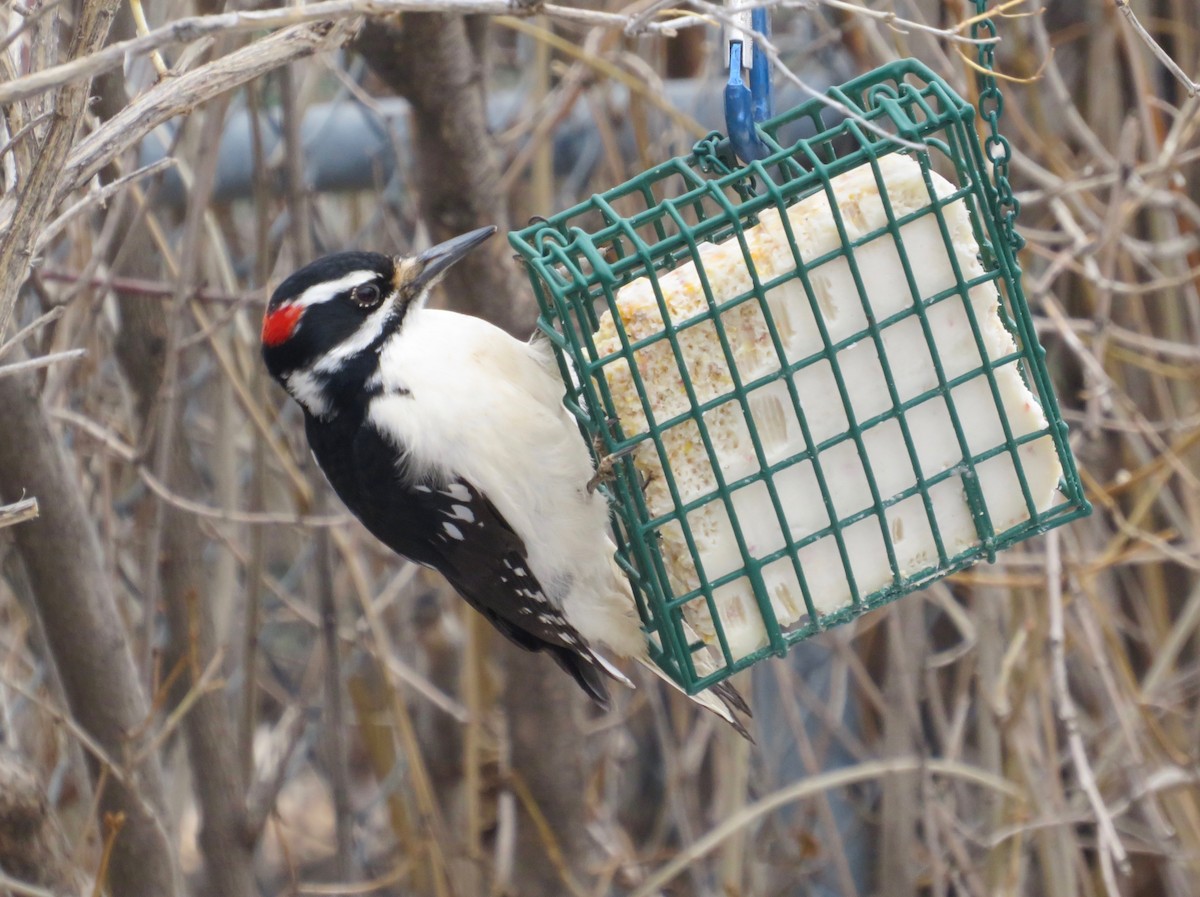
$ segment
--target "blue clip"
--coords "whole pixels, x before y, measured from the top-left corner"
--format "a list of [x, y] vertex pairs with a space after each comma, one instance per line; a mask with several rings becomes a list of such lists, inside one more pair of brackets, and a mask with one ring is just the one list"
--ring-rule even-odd
[[[738, 158], [745, 162], [763, 159], [772, 152], [757, 133], [755, 124], [772, 116], [771, 72], [769, 60], [760, 46], [755, 42], [749, 67], [750, 84], [749, 88], [742, 77], [744, 48], [747, 38], [740, 31], [728, 39], [729, 61], [729, 77], [724, 95], [727, 130], [731, 146]], [[765, 36], [769, 36], [769, 18], [766, 8], [754, 9], [751, 15], [752, 29]]]

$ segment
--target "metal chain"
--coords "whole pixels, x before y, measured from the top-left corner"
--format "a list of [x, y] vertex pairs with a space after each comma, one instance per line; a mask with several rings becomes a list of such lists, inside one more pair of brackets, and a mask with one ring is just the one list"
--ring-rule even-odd
[[[713, 131], [693, 146], [692, 153], [692, 164], [704, 173], [718, 177], [730, 174], [742, 167], [729, 140], [719, 132]], [[731, 185], [738, 194], [743, 203], [757, 195], [757, 179], [748, 171], [744, 176], [733, 181]]]
[[[1009, 171], [1012, 154], [1010, 143], [1000, 132], [1000, 121], [1003, 111], [1003, 96], [993, 73], [995, 69], [995, 42], [978, 44], [978, 61], [981, 71], [976, 74], [979, 87], [978, 110], [982, 118], [988, 123], [989, 133], [984, 142], [985, 155], [992, 163], [992, 174], [1005, 237], [1016, 252], [1025, 243], [1015, 230], [1015, 221], [1020, 211], [1020, 204], [1013, 192], [1009, 177]], [[972, 24], [971, 33], [973, 39], [984, 40], [998, 36], [994, 21], [988, 16], [988, 0], [974, 0], [977, 12], [982, 17]]]
[[695, 163], [701, 172], [721, 176], [731, 173], [738, 164], [731, 154], [732, 152], [723, 134], [718, 131], [711, 131], [706, 137], [694, 144], [692, 151]]

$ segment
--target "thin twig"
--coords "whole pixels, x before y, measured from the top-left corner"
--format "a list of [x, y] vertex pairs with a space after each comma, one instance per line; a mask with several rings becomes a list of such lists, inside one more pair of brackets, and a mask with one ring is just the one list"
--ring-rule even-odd
[[51, 415], [85, 432], [122, 460], [134, 464], [139, 477], [162, 500], [192, 514], [218, 521], [259, 526], [275, 526], [286, 525], [307, 528], [342, 528], [351, 524], [353, 519], [349, 514], [323, 515], [271, 512], [240, 511], [217, 507], [182, 496], [168, 487], [145, 466], [138, 451], [98, 423], [70, 409], [57, 408], [52, 410]]
[[[306, 5], [264, 10], [252, 10], [182, 18], [128, 40], [117, 42], [93, 54], [16, 79], [0, 86], [0, 104], [21, 100], [84, 77], [93, 77], [120, 66], [126, 58], [215, 35], [252, 32], [366, 16], [383, 18], [401, 13], [428, 12], [524, 17], [540, 15], [581, 25], [619, 28], [631, 35], [645, 32], [671, 35], [683, 28], [708, 24], [757, 7], [782, 5], [774, 2], [737, 3], [715, 14], [708, 4], [692, 3], [705, 9], [705, 15], [679, 16], [667, 10], [660, 14], [666, 17], [651, 22], [648, 18], [546, 3], [532, 5], [522, 0], [327, 0]], [[924, 31], [956, 43], [975, 44], [993, 42], [993, 38], [973, 39], [962, 34], [964, 23], [954, 28], [938, 28], [889, 13], [833, 0], [821, 0], [823, 4], [880, 20], [894, 27]]]
[[[451, 892], [452, 872], [446, 852], [448, 844], [444, 816], [425, 761], [410, 711], [400, 690], [390, 676], [384, 676], [389, 708], [401, 748], [406, 758], [420, 826], [425, 835], [423, 845], [434, 892], [438, 897], [444, 897]], [[344, 530], [331, 530], [331, 537], [345, 561], [355, 589], [374, 651], [379, 658], [394, 655], [389, 636], [369, 597], [370, 592], [365, 573], [351, 551]]]
[[[807, 96], [821, 103], [837, 114], [852, 120], [866, 130], [898, 146], [917, 151], [926, 149], [923, 144], [913, 142], [885, 130], [877, 124], [864, 118], [861, 114], [844, 103], [815, 88], [803, 79], [789, 66], [784, 63], [777, 46], [765, 35], [756, 31], [745, 32], [764, 53], [775, 69]], [[737, 9], [721, 7], [707, 0], [691, 0], [692, 4], [703, 9], [715, 20], [729, 26], [738, 26], [735, 16]]]
[[0, 366], [0, 377], [8, 376], [25, 373], [43, 368], [61, 362], [78, 360], [88, 353], [83, 349], [75, 349], [55, 353], [5, 365]]
[[36, 519], [39, 515], [37, 498], [31, 497], [0, 507], [0, 529], [18, 524], [29, 520]]
[[394, 891], [393, 886], [403, 882], [411, 875], [412, 859], [397, 861], [396, 867], [390, 873], [368, 880], [354, 883], [320, 884], [299, 882], [295, 886], [294, 893], [298, 895], [311, 895], [311, 897], [353, 897], [353, 895], [368, 895], [378, 891]]
[[35, 252], [41, 253], [75, 217], [94, 206], [103, 206], [117, 193], [129, 185], [143, 179], [160, 173], [178, 164], [175, 159], [167, 157], [138, 169], [111, 182], [100, 189], [90, 192], [65, 210], [56, 218], [45, 226], [38, 236], [35, 246]]
[[2, 145], [0, 145], [0, 158], [15, 148], [18, 143], [32, 132], [34, 128], [50, 118], [53, 114], [53, 110], [47, 110], [37, 115], [24, 124]]
[[73, 715], [59, 708], [18, 681], [8, 680], [5, 686], [40, 708], [58, 725], [78, 741], [83, 750], [93, 758], [106, 774], [110, 775], [128, 791], [129, 797], [155, 826], [162, 835], [164, 844], [172, 843], [167, 834], [167, 828], [158, 811], [147, 802], [134, 777], [126, 766], [120, 764], [75, 720]]
[[0, 53], [5, 51], [50, 13], [57, 11], [68, 0], [46, 0], [46, 2], [39, 2], [31, 6], [15, 1], [12, 6], [12, 10], [23, 18], [21, 24], [6, 34], [3, 40], [0, 40]]
[[682, 112], [668, 101], [661, 92], [650, 90], [644, 79], [636, 76], [610, 61], [536, 23], [511, 16], [501, 16], [496, 19], [497, 23], [542, 42], [563, 53], [576, 59], [596, 72], [627, 87], [632, 95], [640, 97], [663, 113], [685, 132], [699, 138], [706, 132], [693, 117]]
[[403, 13], [427, 12], [524, 16], [543, 14], [565, 21], [592, 26], [624, 27], [629, 20], [628, 16], [552, 4], [530, 5], [519, 0], [327, 0], [302, 6], [232, 12], [213, 15], [181, 18], [138, 37], [115, 43], [99, 51], [0, 85], [0, 105], [27, 98], [82, 78], [94, 77], [121, 65], [126, 58], [181, 43], [193, 42], [205, 37], [277, 29], [368, 16], [381, 18]]
[[65, 310], [62, 306], [56, 306], [40, 315], [34, 320], [20, 329], [17, 333], [0, 345], [0, 357], [2, 357], [16, 345], [20, 343], [29, 335], [50, 323], [54, 322], [61, 318]]
[[1080, 786], [1087, 798], [1095, 817], [1102, 878], [1109, 897], [1120, 897], [1121, 893], [1116, 880], [1114, 865], [1127, 875], [1130, 871], [1128, 856], [1113, 823], [1112, 817], [1099, 790], [1079, 728], [1076, 708], [1070, 693], [1066, 666], [1062, 582], [1063, 572], [1061, 568], [1058, 533], [1052, 530], [1046, 537], [1047, 592], [1049, 611], [1048, 643], [1051, 656], [1051, 676], [1058, 716], [1065, 729], [1071, 757]]
[[[267, 587], [267, 563], [266, 532], [259, 527], [250, 532], [248, 557], [238, 557], [245, 569], [242, 647], [241, 663], [244, 677], [239, 716], [239, 742], [245, 779], [250, 782], [254, 774], [254, 735], [257, 725], [259, 706], [260, 628], [262, 621], [263, 594]], [[251, 132], [251, 152], [254, 170], [255, 239], [253, 253], [255, 260], [254, 283], [263, 284], [269, 280], [269, 268], [267, 176], [263, 162], [261, 103], [261, 88], [257, 82], [250, 82], [246, 92]], [[266, 445], [260, 434], [252, 432], [249, 509], [260, 513], [266, 506]], [[266, 406], [266, 377], [262, 372], [250, 385], [260, 406]], [[265, 825], [266, 807], [274, 806], [274, 794], [269, 802], [263, 801], [264, 809], [260, 826]], [[254, 819], [254, 803], [248, 798], [247, 818]], [[231, 555], [238, 556], [239, 552], [231, 548]], [[281, 771], [279, 787], [283, 787]]]
[[178, 114], [192, 112], [196, 106], [292, 61], [341, 44], [351, 33], [347, 28], [332, 28], [320, 25], [304, 25], [281, 30], [190, 71], [159, 82], [95, 130], [76, 145], [67, 160], [58, 199], [85, 183], [113, 159], [134, 145], [148, 132]]
[[350, 777], [347, 744], [345, 736], [346, 716], [343, 699], [343, 688], [337, 605], [334, 593], [333, 550], [328, 531], [318, 535], [315, 584], [320, 593], [316, 598], [321, 616], [321, 637], [323, 649], [323, 690], [326, 709], [323, 731], [325, 747], [325, 764], [327, 769], [335, 819], [335, 846], [334, 867], [338, 880], [349, 881], [356, 873], [354, 859], [354, 814], [350, 794]]
[[1152, 700], [1162, 685], [1167, 674], [1175, 665], [1180, 655], [1200, 625], [1200, 585], [1193, 588], [1172, 626], [1169, 634], [1156, 651], [1152, 662], [1142, 681], [1142, 689], [1146, 700]]
[[743, 808], [713, 828], [673, 859], [654, 872], [633, 893], [632, 897], [652, 897], [684, 870], [717, 847], [728, 837], [775, 809], [812, 796], [820, 792], [903, 773], [923, 772], [961, 780], [1019, 799], [1020, 793], [1011, 782], [987, 772], [964, 764], [934, 758], [914, 757], [898, 757], [885, 760], [873, 761], [820, 774], [783, 788]]
[[[786, 8], [794, 4], [775, 0], [750, 0], [746, 2], [726, 4], [722, 8], [724, 15], [716, 16], [709, 11], [696, 14], [683, 13], [677, 9], [662, 9], [658, 3], [630, 16], [624, 30], [627, 36], [656, 32], [671, 36], [685, 28], [716, 25], [727, 16], [732, 17], [738, 14], [762, 8], [773, 9]], [[966, 19], [949, 28], [943, 28], [900, 16], [894, 10], [876, 9], [843, 0], [809, 0], [800, 5], [807, 6], [814, 2], [843, 12], [877, 21], [901, 32], [916, 31], [930, 34], [948, 42], [975, 45], [996, 43], [997, 37], [973, 38], [965, 34], [976, 17]], [[996, 13], [1024, 3], [1028, 0], [1008, 0], [997, 8]], [[687, 5], [700, 7], [694, 0]]]
[[245, 826], [248, 837], [257, 839], [276, 804], [276, 800], [286, 781], [286, 776], [293, 757], [302, 745], [306, 744], [311, 727], [304, 708], [299, 703], [293, 703], [286, 708], [269, 736], [267, 748], [263, 752], [263, 757], [249, 787], [246, 802], [246, 819]]
[[[69, 156], [86, 109], [90, 83], [85, 78], [66, 84], [53, 99], [55, 112], [40, 142], [37, 154], [30, 171], [24, 172], [20, 193], [10, 214], [0, 216], [4, 226], [0, 228], [0, 336], [6, 332], [16, 303], [19, 286], [25, 280], [37, 235], [56, 204], [64, 177], [63, 163]], [[82, 6], [74, 26], [71, 52], [84, 57], [104, 44], [117, 0], [95, 0]], [[8, 105], [13, 101], [0, 101], [0, 108]]]
[[24, 882], [12, 877], [0, 869], [0, 892], [10, 893], [19, 897], [62, 897], [59, 894], [32, 884]]
[[181, 496], [170, 489], [144, 467], [138, 467], [138, 473], [142, 480], [159, 498], [189, 513], [219, 521], [260, 526], [271, 526], [288, 525], [306, 528], [341, 528], [352, 524], [353, 520], [348, 514], [332, 515], [315, 515], [280, 512], [245, 512], [215, 507]]
[[1200, 91], [1200, 83], [1189, 77], [1179, 65], [1153, 37], [1141, 23], [1126, 0], [1114, 0], [1117, 7], [1138, 36], [1167, 69], [1185, 88], [1189, 97], [1195, 97]]
[[[37, 275], [46, 281], [74, 284], [85, 284], [94, 288], [109, 289], [120, 294], [136, 297], [170, 299], [178, 288], [166, 282], [123, 276], [106, 276], [96, 275], [82, 279], [78, 273], [57, 269], [40, 269]], [[264, 290], [249, 290], [238, 296], [219, 290], [201, 286], [193, 289], [189, 294], [189, 300], [210, 304], [234, 305], [264, 303]], [[61, 315], [62, 308], [56, 308], [46, 314]], [[0, 347], [0, 356], [4, 351], [7, 345]]]
[[218, 648], [184, 695], [173, 706], [169, 715], [159, 728], [144, 743], [135, 756], [136, 762], [140, 763], [144, 758], [156, 752], [179, 726], [201, 698], [214, 691], [223, 691], [226, 683], [217, 677], [220, 672], [224, 656], [223, 648]]
[[553, 828], [537, 803], [528, 785], [516, 771], [510, 771], [509, 785], [520, 801], [532, 821], [545, 850], [546, 858], [555, 869], [566, 888], [575, 897], [585, 897], [586, 893], [570, 869]]
[[[138, 36], [146, 36], [150, 31], [141, 0], [129, 0], [130, 9]], [[159, 78], [167, 76], [168, 68], [159, 49], [154, 49], [150, 54], [152, 63]]]

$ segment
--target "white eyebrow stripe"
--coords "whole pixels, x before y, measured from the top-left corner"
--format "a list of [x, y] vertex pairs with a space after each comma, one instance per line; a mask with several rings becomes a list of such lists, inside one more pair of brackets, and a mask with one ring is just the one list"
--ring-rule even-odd
[[292, 301], [291, 305], [305, 308], [322, 303], [334, 298], [338, 295], [377, 277], [379, 272], [368, 269], [364, 269], [351, 272], [336, 280], [323, 282], [308, 288], [296, 299]]

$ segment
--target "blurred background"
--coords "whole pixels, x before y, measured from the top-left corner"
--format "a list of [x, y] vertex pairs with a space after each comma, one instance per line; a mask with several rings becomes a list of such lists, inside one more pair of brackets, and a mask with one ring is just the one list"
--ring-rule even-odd
[[[742, 673], [737, 684], [755, 707], [753, 746], [644, 675], [603, 714], [548, 659], [508, 646], [434, 575], [398, 561], [342, 510], [310, 460], [298, 410], [267, 377], [259, 359], [258, 324], [272, 286], [309, 259], [344, 248], [406, 252], [489, 223], [510, 230], [616, 185], [722, 127], [722, 33], [709, 6], [599, 0], [578, 6], [337, 1], [287, 10], [176, 0], [158, 2], [4, 2], [7, 35], [0, 64], [0, 638], [0, 893], [159, 895], [349, 894], [444, 895], [1193, 895], [1200, 872], [1200, 186], [1200, 9], [1190, 0], [995, 3], [1004, 133], [1012, 142], [1025, 284], [1095, 513]], [[963, 41], [976, 4], [955, 0], [821, 1], [773, 7], [777, 110], [898, 57], [915, 56], [974, 98], [976, 47]], [[536, 326], [532, 291], [506, 240], [495, 238], [451, 271], [437, 300], [526, 336]]]

